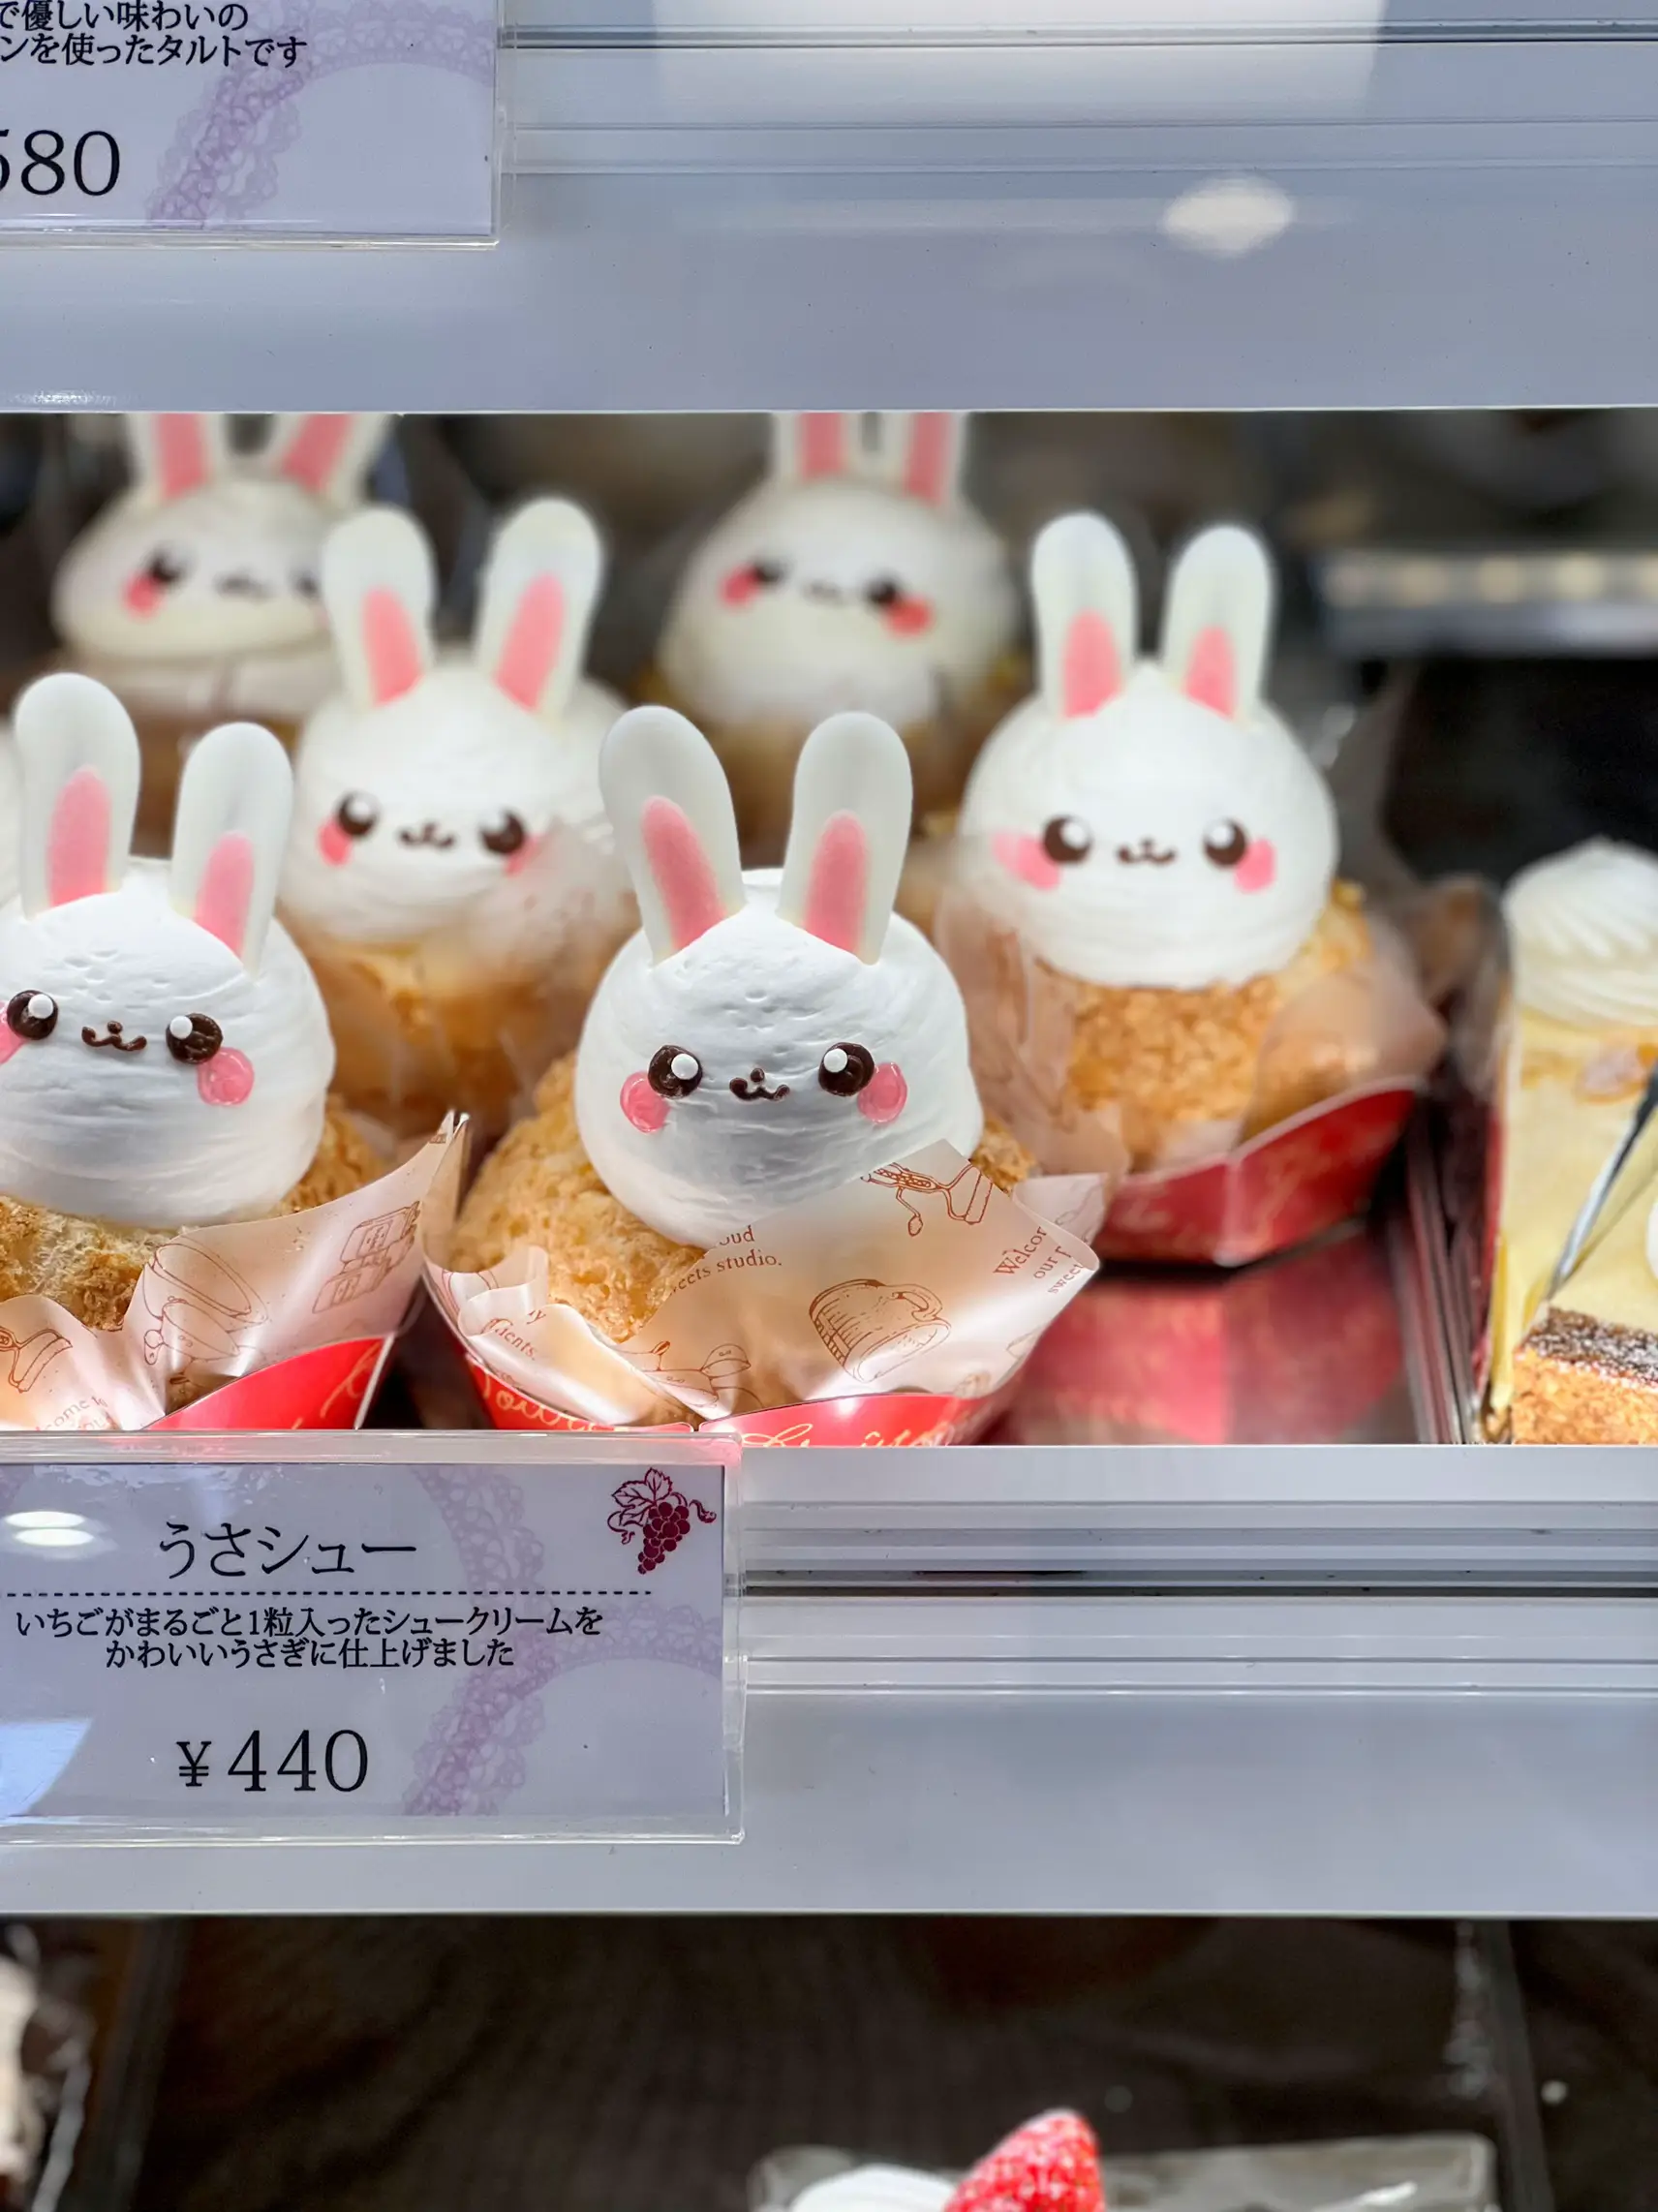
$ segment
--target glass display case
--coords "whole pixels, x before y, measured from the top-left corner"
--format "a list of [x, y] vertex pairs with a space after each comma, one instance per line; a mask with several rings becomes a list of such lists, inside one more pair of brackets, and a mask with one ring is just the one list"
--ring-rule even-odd
[[[1022, 2065], [988, 2028], [964, 2079], [1006, 2064], [1028, 2100], [952, 2090], [947, 2118], [784, 2091], [713, 2161], [669, 2130], [629, 2212], [655, 2212], [679, 2157], [710, 2208], [831, 2212], [844, 2168], [895, 2160], [913, 2208], [1045, 2103], [1160, 2115], [1104, 2141], [1113, 2202], [1320, 2206], [1351, 2197], [1547, 2212], [1551, 2188], [1506, 1924], [1658, 1913], [1658, 1280], [1650, 1254], [1658, 1025], [1658, 513], [1648, 18], [1371, 5], [1163, 9], [522, 0], [500, 31], [500, 235], [488, 244], [311, 244], [176, 234], [0, 234], [0, 1918], [514, 1914], [639, 1988], [671, 1927], [712, 1983], [757, 1956], [779, 2050], [812, 2049], [800, 2010], [990, 2011], [1002, 1936], [929, 1935], [934, 1918], [1038, 1917], [1081, 1955], [1055, 2007], [1114, 1988], [1114, 1916], [1373, 1916], [1430, 2024], [1406, 2058], [1359, 2049], [1366, 2092], [1181, 2104], [1160, 2049], [1102, 2030], [1096, 2067]], [[1157, 2157], [1375, 2136], [1456, 2139], [1445, 2164], [1184, 2170]], [[1368, 1972], [1372, 1936], [1342, 1923], [1322, 1973]], [[629, 2168], [622, 2152], [557, 2200], [584, 2212]], [[850, 1966], [835, 1952], [853, 1915], [882, 1923]], [[312, 1602], [353, 1552], [353, 1607]], [[646, 2093], [623, 2069], [621, 2137]]]

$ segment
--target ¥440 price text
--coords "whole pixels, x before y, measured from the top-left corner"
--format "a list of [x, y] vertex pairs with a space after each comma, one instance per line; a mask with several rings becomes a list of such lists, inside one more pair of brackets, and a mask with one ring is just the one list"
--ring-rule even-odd
[[119, 146], [110, 132], [99, 130], [84, 133], [71, 143], [59, 131], [40, 127], [21, 133], [0, 126], [0, 193], [19, 190], [34, 199], [50, 199], [68, 190], [88, 199], [102, 199], [113, 191], [120, 175], [121, 160]]
[[200, 1789], [216, 1780], [238, 1785], [246, 1795], [286, 1791], [296, 1796], [329, 1792], [350, 1796], [362, 1788], [369, 1771], [369, 1753], [363, 1736], [355, 1730], [337, 1730], [324, 1738], [309, 1730], [305, 1729], [277, 1756], [278, 1736], [266, 1741], [263, 1731], [256, 1729], [222, 1762], [213, 1739], [175, 1739], [181, 1759], [177, 1773], [185, 1789]]

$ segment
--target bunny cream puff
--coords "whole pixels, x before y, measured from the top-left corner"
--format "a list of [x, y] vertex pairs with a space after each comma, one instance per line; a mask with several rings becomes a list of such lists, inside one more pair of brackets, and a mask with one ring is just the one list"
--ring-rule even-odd
[[323, 550], [322, 588], [346, 687], [308, 722], [296, 753], [296, 810], [281, 884], [284, 913], [315, 966], [334, 1024], [342, 1091], [353, 1105], [404, 1136], [428, 1131], [451, 1106], [467, 1109], [487, 1135], [503, 1128], [551, 1057], [572, 1045], [593, 988], [632, 916], [597, 781], [599, 746], [622, 702], [580, 671], [602, 566], [598, 537], [584, 512], [566, 502], [542, 498], [522, 508], [499, 533], [483, 576], [477, 627], [470, 652], [437, 655], [429, 631], [435, 586], [431, 553], [421, 531], [402, 512], [373, 508], [339, 528]]
[[947, 968], [920, 934], [891, 911], [907, 833], [910, 771], [897, 733], [869, 715], [840, 714], [818, 727], [800, 753], [788, 847], [782, 872], [741, 872], [734, 809], [721, 765], [700, 733], [671, 710], [645, 707], [627, 715], [606, 739], [599, 769], [605, 801], [637, 893], [643, 927], [617, 954], [594, 998], [574, 1059], [556, 1063], [537, 1091], [537, 1115], [514, 1128], [484, 1165], [458, 1222], [448, 1264], [477, 1272], [527, 1244], [547, 1250], [553, 1294], [617, 1340], [632, 1334], [711, 1244], [776, 1210], [829, 1192], [937, 1140], [947, 1140], [1006, 1189], [1029, 1173], [1029, 1158], [1000, 1131], [987, 1129], [968, 1063], [965, 1008]]
[[[1044, 998], [1048, 1033], [1064, 1037], [1057, 1112], [1116, 1110], [1135, 1167], [1171, 1164], [1214, 1151], [1360, 1079], [1347, 1053], [1315, 1034], [1274, 1032], [1285, 1008], [1318, 981], [1368, 960], [1373, 943], [1358, 892], [1336, 881], [1337, 833], [1334, 805], [1316, 767], [1262, 696], [1274, 595], [1266, 554], [1254, 537], [1229, 526], [1204, 532], [1178, 561], [1170, 581], [1159, 658], [1137, 661], [1136, 584], [1124, 543], [1102, 518], [1077, 514], [1048, 526], [1033, 548], [1032, 580], [1039, 633], [1040, 691], [992, 736], [969, 780], [961, 817], [961, 891], [978, 911], [1014, 937]], [[971, 935], [955, 940], [977, 968], [969, 998], [991, 987]]]
[[965, 417], [942, 414], [879, 415], [875, 446], [865, 448], [861, 415], [829, 414], [777, 417], [769, 476], [718, 524], [692, 554], [671, 605], [644, 695], [681, 709], [709, 734], [733, 784], [745, 855], [774, 863], [783, 847], [794, 761], [809, 731], [836, 711], [871, 712], [900, 729], [910, 753], [916, 803], [922, 813], [954, 804], [977, 744], [1018, 693], [1019, 594], [1003, 545], [959, 490], [966, 445]]
[[245, 715], [288, 737], [334, 685], [334, 665], [320, 596], [320, 558], [326, 531], [357, 503], [386, 424], [384, 415], [307, 415], [275, 416], [262, 448], [250, 455], [231, 452], [225, 418], [211, 414], [127, 416], [132, 483], [71, 545], [53, 580], [52, 612], [70, 664], [107, 684], [136, 718], [145, 749], [139, 827], [161, 842], [173, 807], [183, 748], [215, 723]]
[[251, 723], [221, 726], [194, 748], [183, 776], [170, 863], [128, 857], [139, 778], [138, 738], [120, 701], [89, 678], [66, 673], [43, 678], [20, 698], [15, 719], [21, 764], [20, 893], [0, 915], [0, 1298], [44, 1292], [91, 1327], [118, 1326], [143, 1263], [183, 1226], [295, 1212], [362, 1185], [380, 1164], [327, 1097], [334, 1056], [321, 997], [300, 954], [271, 914], [291, 796], [291, 767], [277, 739]]

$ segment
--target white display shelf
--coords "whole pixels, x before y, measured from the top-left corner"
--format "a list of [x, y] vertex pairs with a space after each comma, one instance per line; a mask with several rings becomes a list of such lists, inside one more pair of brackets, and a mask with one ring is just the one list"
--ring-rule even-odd
[[[0, 1847], [0, 1912], [288, 1912], [385, 1910], [1187, 1912], [1658, 1916], [1658, 1464], [1651, 1454], [1425, 1448], [751, 1453], [744, 1469], [748, 1703], [742, 1843], [85, 1843]], [[443, 1456], [443, 1437], [298, 1440], [301, 1455]], [[200, 1456], [262, 1449], [200, 1439]]]
[[0, 406], [667, 411], [859, 405], [1217, 409], [1642, 404], [1651, 400], [1658, 306], [1648, 276], [1658, 229], [1658, 42], [1651, 9], [1602, 17], [1410, 8], [1285, 7], [1285, 28], [1216, 40], [1181, 14], [1074, 5], [945, 11], [947, 29], [888, 35], [886, 2], [791, 15], [770, 7], [667, 0], [589, 24], [581, 11], [526, 15], [506, 74], [512, 114], [504, 238], [494, 249], [212, 247], [204, 244], [0, 242]]

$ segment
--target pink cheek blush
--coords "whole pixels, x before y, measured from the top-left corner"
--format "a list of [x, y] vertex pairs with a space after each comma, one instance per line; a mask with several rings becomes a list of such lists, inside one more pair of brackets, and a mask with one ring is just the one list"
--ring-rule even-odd
[[507, 858], [506, 872], [509, 877], [518, 876], [528, 868], [540, 851], [545, 841], [541, 838], [531, 836]]
[[121, 595], [127, 610], [139, 617], [147, 617], [155, 612], [164, 596], [164, 587], [146, 572], [140, 572], [130, 579]]
[[884, 619], [889, 630], [898, 635], [916, 635], [926, 631], [934, 622], [934, 610], [930, 602], [919, 599], [902, 598], [885, 611]]
[[4, 1065], [27, 1040], [20, 1036], [7, 1024], [0, 1022], [0, 1065]]
[[751, 567], [746, 566], [727, 574], [721, 585], [721, 599], [728, 606], [741, 607], [749, 603], [761, 590], [761, 584]]
[[334, 817], [330, 816], [318, 834], [318, 846], [322, 858], [329, 866], [342, 866], [349, 860], [353, 847], [353, 841]]
[[254, 1090], [255, 1070], [247, 1057], [233, 1048], [222, 1048], [213, 1058], [200, 1063], [197, 1070], [197, 1085], [201, 1101], [210, 1105], [237, 1106], [246, 1101]]
[[1235, 872], [1235, 880], [1238, 888], [1247, 895], [1271, 888], [1275, 878], [1276, 866], [1274, 845], [1269, 841], [1258, 840], [1250, 843]]
[[636, 1071], [627, 1079], [622, 1088], [621, 1102], [624, 1113], [631, 1125], [642, 1133], [651, 1134], [659, 1133], [665, 1123], [668, 1110], [668, 1101], [653, 1089], [645, 1073]]
[[875, 1125], [888, 1124], [901, 1114], [907, 1100], [907, 1088], [899, 1065], [889, 1062], [878, 1066], [870, 1082], [858, 1095], [859, 1111]]
[[1060, 879], [1060, 867], [1052, 860], [1037, 838], [1020, 833], [1000, 832], [993, 836], [992, 846], [997, 861], [1013, 876], [1033, 888], [1046, 891], [1057, 888]]

